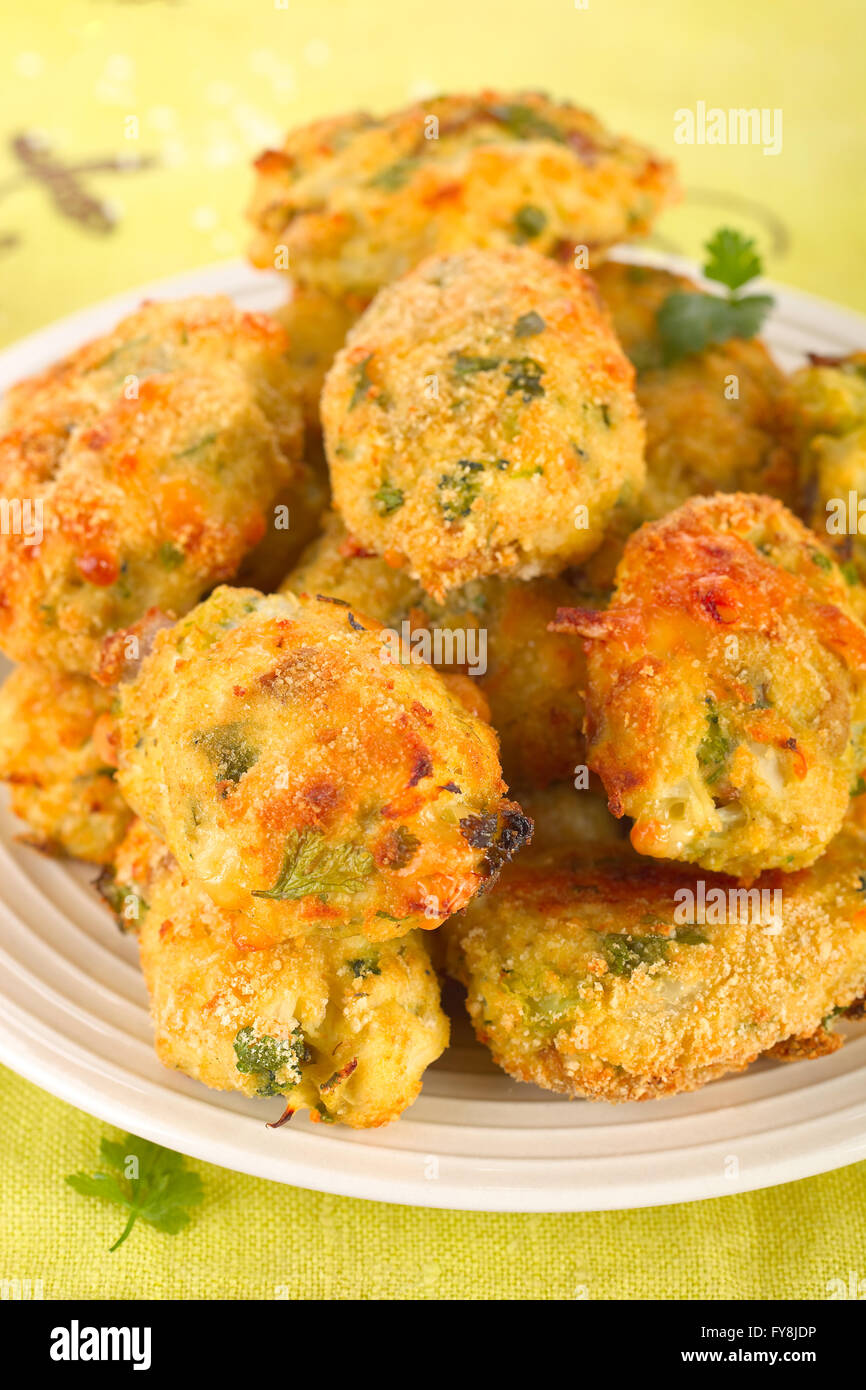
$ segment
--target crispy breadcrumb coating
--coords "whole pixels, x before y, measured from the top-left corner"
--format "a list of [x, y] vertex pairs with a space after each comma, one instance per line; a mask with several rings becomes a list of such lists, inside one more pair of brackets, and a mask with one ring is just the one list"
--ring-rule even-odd
[[584, 636], [589, 678], [586, 699], [589, 766], [602, 777], [613, 813], [633, 817], [632, 844], [644, 855], [692, 862], [749, 879], [774, 866], [789, 871], [812, 864], [840, 829], [853, 782], [862, 769], [866, 632], [851, 610], [848, 587], [820, 541], [777, 501], [741, 493], [691, 501], [661, 521], [646, 524], [629, 539], [616, 574], [617, 588], [604, 614], [563, 610], [556, 628]]
[[590, 278], [550, 262], [525, 248], [435, 257], [381, 293], [353, 329], [329, 373], [322, 396], [322, 418], [335, 504], [350, 531], [367, 547], [400, 559], [435, 599], [469, 581], [493, 574], [524, 579], [558, 571], [585, 558], [599, 544], [611, 511], [624, 490], [639, 488], [643, 479], [643, 432], [633, 392], [633, 369], [619, 347]]
[[343, 599], [401, 635], [408, 629], [418, 655], [444, 671], [468, 668], [489, 704], [489, 718], [499, 736], [501, 762], [506, 780], [535, 786], [572, 776], [585, 759], [582, 693], [587, 679], [582, 645], [546, 629], [559, 606], [603, 601], [599, 595], [593, 596], [573, 571], [554, 578], [516, 581], [495, 578], [475, 581], [450, 594], [444, 605], [436, 603], [403, 569], [396, 568], [349, 536], [338, 516], [327, 517], [323, 535], [309, 547], [281, 587], [294, 593], [324, 594]]
[[0, 486], [6, 500], [39, 502], [43, 509], [42, 532], [0, 536], [0, 647], [14, 658], [88, 674], [107, 632], [136, 621], [152, 605], [182, 613], [216, 582], [229, 578], [265, 534], [274, 500], [307, 477], [301, 461], [302, 420], [293, 392], [284, 331], [268, 316], [240, 313], [227, 298], [217, 297], [148, 304], [56, 365], [12, 388], [5, 399], [0, 434]]
[[158, 1059], [213, 1088], [285, 1098], [284, 1119], [297, 1109], [309, 1109], [311, 1118], [365, 1129], [395, 1120], [418, 1095], [424, 1070], [447, 1047], [449, 1026], [439, 1004], [439, 985], [422, 935], [418, 932], [375, 946], [359, 935], [313, 936], [276, 942], [265, 949], [249, 949], [233, 915], [220, 910], [204, 890], [186, 879], [166, 847], [140, 822], [136, 822], [118, 853], [117, 868], [106, 891], [124, 926], [137, 925], [142, 967], [150, 996]]
[[[734, 880], [711, 874], [702, 879], [708, 905], [699, 921], [696, 873], [680, 866], [642, 861], [629, 849], [573, 836], [540, 857], [532, 850], [505, 871], [495, 891], [446, 925], [450, 969], [468, 988], [467, 1006], [478, 1036], [509, 1075], [570, 1096], [611, 1101], [642, 1100], [692, 1090], [725, 1073], [741, 1069], [782, 1043], [788, 1055], [818, 1055], [819, 1032], [862, 994], [866, 975], [866, 903], [863, 871], [866, 860], [866, 835], [850, 823], [813, 867], [786, 875], [767, 873], [750, 889], [753, 895], [780, 893], [781, 921], [774, 921], [772, 907], [760, 923], [760, 896], [747, 903]], [[540, 797], [535, 802], [541, 838], [547, 838]]]
[[44, 852], [78, 858], [99, 864], [108, 863], [132, 816], [122, 797], [98, 735], [97, 724], [107, 719], [111, 700], [109, 693], [87, 678], [29, 666], [19, 666], [7, 678], [0, 689], [0, 779], [10, 784], [10, 803], [13, 813], [31, 828], [25, 841]]
[[[382, 626], [338, 599], [271, 595], [222, 587], [173, 627], [159, 631], [135, 678], [118, 686], [119, 783], [131, 806], [161, 833], [185, 873], [199, 880], [218, 905], [247, 917], [250, 943], [264, 944], [319, 928], [354, 931], [376, 941], [403, 935], [415, 927], [433, 928], [493, 880], [502, 864], [529, 836], [532, 824], [504, 795], [494, 734], [431, 667], [396, 660], [382, 639]], [[132, 633], [110, 645], [103, 679], [118, 675], [111, 660], [125, 656]]]
[[661, 209], [678, 195], [672, 164], [630, 139], [613, 136], [589, 113], [536, 92], [499, 93], [487, 89], [478, 94], [434, 97], [378, 119], [361, 112], [316, 121], [289, 133], [281, 150], [267, 150], [256, 160], [257, 180], [249, 213], [255, 232], [249, 255], [256, 266], [287, 270], [295, 279], [340, 298], [351, 292], [369, 296], [432, 254], [529, 242], [537, 251], [571, 260], [578, 245], [596, 255], [614, 243], [645, 234]]

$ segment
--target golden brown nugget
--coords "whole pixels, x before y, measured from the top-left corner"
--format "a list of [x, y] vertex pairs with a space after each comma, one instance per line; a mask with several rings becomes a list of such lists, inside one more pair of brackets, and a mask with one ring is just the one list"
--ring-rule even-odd
[[633, 817], [632, 843], [643, 855], [691, 862], [748, 879], [773, 866], [790, 871], [814, 862], [840, 828], [854, 780], [861, 770], [866, 632], [850, 609], [848, 586], [819, 540], [775, 500], [740, 493], [692, 501], [661, 521], [646, 524], [630, 538], [617, 571], [617, 588], [605, 614], [563, 610], [556, 627], [583, 635], [589, 676], [586, 696], [588, 763], [604, 782], [613, 814]]
[[230, 577], [266, 532], [272, 504], [283, 491], [302, 483], [307, 473], [300, 461], [302, 422], [294, 396], [284, 331], [267, 316], [241, 313], [224, 297], [146, 304], [108, 334], [88, 344], [43, 373], [14, 387], [5, 398], [0, 449], [0, 488], [6, 501], [40, 502], [41, 526], [0, 538], [0, 647], [14, 658], [88, 673], [107, 632], [136, 620], [152, 605], [182, 613], [215, 583]]
[[772, 495], [794, 508], [797, 498], [797, 471], [785, 379], [761, 340], [734, 338], [666, 363], [655, 317], [670, 293], [699, 290], [689, 279], [650, 267], [609, 261], [593, 269], [592, 275], [612, 316], [618, 338], [637, 371], [635, 391], [646, 424], [646, 479], [641, 491], [622, 498], [611, 519], [604, 542], [588, 562], [588, 576], [598, 587], [609, 585], [627, 537], [642, 521], [658, 519], [696, 495], [742, 491]]
[[338, 299], [315, 287], [293, 284], [290, 300], [273, 315], [285, 327], [290, 343], [288, 358], [293, 373], [293, 388], [301, 404], [306, 431], [315, 434], [320, 430], [320, 397], [325, 378], [336, 354], [343, 345], [349, 331], [367, 306], [368, 299], [353, 295]]
[[[852, 586], [861, 586], [866, 578], [866, 380], [866, 351], [837, 359], [818, 358], [792, 375], [788, 387], [799, 453], [801, 498], [804, 514], [816, 532], [827, 542]], [[856, 587], [852, 596], [862, 609], [863, 597]]]
[[[692, 1090], [725, 1073], [741, 1069], [783, 1042], [790, 1056], [797, 1040], [812, 1039], [861, 994], [866, 976], [866, 837], [853, 825], [846, 828], [812, 869], [763, 875], [750, 891], [717, 874], [703, 878], [704, 910], [695, 876], [681, 866], [649, 863], [606, 842], [565, 841], [557, 858], [520, 860], [505, 871], [495, 891], [446, 925], [450, 969], [468, 988], [467, 1006], [478, 1036], [509, 1075], [570, 1096], [609, 1101], [642, 1100]], [[544, 836], [544, 816], [539, 809], [539, 833]]]
[[661, 209], [678, 195], [673, 166], [634, 141], [612, 135], [589, 113], [536, 92], [501, 94], [487, 89], [478, 94], [436, 97], [378, 119], [362, 112], [321, 120], [290, 132], [281, 150], [267, 150], [255, 161], [258, 177], [249, 213], [255, 232], [250, 252], [253, 263], [267, 269], [284, 268], [296, 279], [338, 298], [350, 291], [369, 296], [431, 254], [530, 242], [537, 251], [571, 259], [576, 245], [597, 253], [619, 241], [645, 234]]
[[[381, 638], [382, 626], [339, 600], [275, 595], [221, 587], [176, 626], [158, 632], [134, 679], [118, 687], [119, 783], [131, 806], [160, 832], [186, 874], [198, 880], [219, 906], [247, 917], [250, 943], [265, 943], [317, 929], [351, 930], [377, 941], [403, 935], [415, 927], [433, 928], [493, 880], [503, 861], [529, 837], [532, 825], [504, 795], [494, 731], [474, 715], [432, 667], [394, 662]], [[126, 637], [112, 644], [122, 658]]]
[[97, 723], [108, 717], [111, 695], [89, 679], [24, 665], [10, 673], [0, 690], [0, 779], [10, 784], [10, 804], [13, 814], [27, 823], [32, 833], [24, 838], [34, 847], [51, 854], [66, 855], [100, 864], [109, 861], [132, 816], [121, 795], [97, 732]]
[[403, 563], [437, 600], [465, 582], [495, 574], [524, 579], [558, 571], [585, 558], [599, 544], [611, 511], [624, 489], [639, 487], [643, 479], [643, 431], [633, 393], [633, 369], [619, 347], [591, 280], [522, 248], [436, 257], [382, 292], [353, 329], [327, 377], [322, 397], [322, 418], [335, 504], [350, 531], [366, 546]]
[[431, 662], [441, 670], [468, 669], [489, 704], [490, 720], [499, 736], [501, 761], [506, 781], [519, 780], [528, 785], [545, 785], [560, 778], [571, 778], [585, 758], [582, 693], [587, 679], [582, 646], [569, 638], [546, 630], [559, 605], [599, 602], [574, 573], [522, 582], [496, 579], [475, 581], [452, 593], [444, 605], [437, 604], [404, 570], [394, 567], [350, 537], [338, 517], [328, 516], [322, 536], [308, 548], [296, 569], [287, 576], [283, 588], [296, 593], [325, 594], [345, 600], [403, 637], [409, 634], [414, 658]]
[[280, 591], [313, 595], [321, 594], [342, 600], [387, 627], [399, 627], [403, 621], [412, 618], [413, 623], [423, 625], [422, 605], [427, 597], [420, 584], [402, 567], [391, 564], [349, 534], [341, 518], [332, 510], [323, 515], [321, 533], [303, 552], [297, 564], [284, 578]]
[[439, 1004], [439, 985], [420, 932], [374, 946], [362, 936], [316, 934], [258, 949], [247, 949], [232, 915], [219, 909], [205, 891], [185, 878], [174, 859], [153, 833], [137, 821], [121, 849], [109, 896], [124, 925], [137, 925], [142, 966], [150, 997], [158, 1059], [215, 1089], [240, 1091], [251, 1096], [283, 1096], [286, 1119], [298, 1109], [309, 1109], [311, 1118], [365, 1129], [395, 1120], [418, 1095], [424, 1071], [447, 1047], [449, 1026]]

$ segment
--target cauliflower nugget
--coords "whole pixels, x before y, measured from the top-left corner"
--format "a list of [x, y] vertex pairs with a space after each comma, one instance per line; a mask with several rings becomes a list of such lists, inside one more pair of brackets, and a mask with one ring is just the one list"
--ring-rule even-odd
[[261, 1096], [283, 1095], [287, 1106], [283, 1119], [306, 1107], [314, 1118], [361, 1128], [382, 1125], [398, 1117], [417, 1096], [425, 1069], [447, 1047], [449, 1026], [440, 1006], [438, 982], [422, 935], [415, 931], [396, 941], [374, 945], [358, 934], [327, 937], [321, 933], [252, 951], [239, 943], [233, 916], [220, 910], [202, 889], [186, 879], [165, 846], [138, 821], [120, 851], [110, 897], [125, 924], [137, 922], [142, 966], [150, 997], [158, 1059], [213, 1088]]
[[593, 115], [534, 91], [505, 95], [486, 90], [478, 95], [436, 97], [379, 119], [359, 112], [319, 121], [290, 133], [281, 151], [266, 150], [256, 162], [258, 177], [249, 214], [256, 229], [250, 253], [253, 263], [264, 268], [287, 267], [293, 276], [338, 298], [350, 291], [369, 296], [431, 254], [527, 242], [543, 253], [571, 258], [576, 244], [596, 251], [647, 231], [656, 215], [677, 194], [673, 166], [634, 141], [610, 135]]
[[671, 361], [665, 361], [655, 316], [671, 292], [698, 291], [698, 286], [686, 278], [649, 267], [609, 261], [593, 270], [593, 277], [612, 316], [617, 336], [636, 369], [636, 394], [646, 425], [646, 479], [641, 491], [624, 496], [612, 516], [604, 542], [588, 563], [588, 574], [598, 586], [609, 584], [628, 535], [644, 521], [660, 518], [696, 494], [743, 491], [773, 495], [793, 507], [797, 497], [795, 453], [792, 444], [784, 378], [761, 340], [733, 338]]
[[7, 393], [0, 440], [0, 483], [6, 502], [33, 503], [30, 525], [0, 538], [0, 647], [11, 656], [87, 674], [108, 631], [136, 621], [151, 605], [182, 613], [216, 582], [230, 577], [265, 533], [269, 509], [282, 490], [303, 479], [301, 410], [293, 397], [283, 329], [266, 316], [241, 313], [225, 298], [147, 304], [108, 334]]
[[[433, 669], [395, 660], [379, 624], [337, 599], [272, 595], [222, 587], [174, 627], [159, 632], [135, 679], [119, 687], [119, 783], [132, 807], [161, 833], [186, 874], [200, 881], [220, 907], [246, 914], [250, 943], [266, 943], [319, 928], [357, 931], [376, 941], [402, 935], [415, 927], [434, 927], [492, 881], [504, 860], [530, 835], [531, 823], [504, 795], [494, 731], [472, 714]], [[121, 636], [110, 647], [103, 679], [112, 677], [112, 660], [131, 639]]]
[[343, 345], [349, 331], [366, 307], [369, 300], [353, 296], [337, 299], [320, 290], [308, 286], [293, 284], [290, 300], [273, 314], [286, 330], [289, 340], [288, 359], [293, 373], [293, 387], [302, 408], [305, 426], [309, 432], [316, 433], [320, 430], [319, 404], [324, 380], [336, 354]]
[[733, 338], [665, 363], [655, 317], [670, 293], [699, 290], [689, 279], [647, 267], [610, 262], [600, 266], [593, 276], [610, 311], [618, 337], [637, 371], [636, 394], [646, 422], [646, 479], [641, 498], [644, 519], [656, 519], [697, 494], [743, 491], [775, 496], [790, 506], [796, 501], [796, 465], [790, 439], [784, 377], [760, 339]]
[[[788, 385], [800, 455], [800, 485], [805, 515], [817, 533], [827, 540], [851, 585], [862, 584], [866, 578], [866, 385], [866, 351], [841, 359], [820, 359], [794, 373]], [[863, 607], [863, 593], [855, 593], [855, 600]]]
[[[478, 1036], [509, 1075], [570, 1096], [611, 1101], [642, 1100], [694, 1089], [727, 1072], [739, 1070], [785, 1040], [789, 1057], [795, 1041], [821, 1035], [822, 1025], [857, 999], [866, 983], [866, 903], [863, 886], [866, 838], [854, 825], [846, 827], [814, 867], [787, 875], [769, 873], [748, 890], [716, 874], [697, 882], [684, 867], [643, 862], [627, 848], [618, 850], [603, 833], [597, 843], [583, 836], [567, 841], [540, 862], [534, 852], [507, 869], [495, 891], [447, 924], [449, 968], [468, 988], [467, 1006]], [[540, 837], [545, 838], [545, 817], [538, 805]]]
[[408, 639], [417, 660], [427, 660], [444, 671], [458, 669], [472, 674], [489, 705], [490, 720], [499, 735], [501, 761], [506, 779], [539, 785], [572, 775], [585, 756], [582, 692], [587, 678], [582, 646], [566, 636], [547, 632], [547, 626], [559, 606], [593, 601], [571, 572], [558, 577], [523, 581], [492, 579], [475, 581], [449, 595], [445, 605], [436, 604], [404, 570], [396, 569], [349, 537], [338, 517], [328, 517], [323, 536], [313, 543], [284, 582], [283, 589], [297, 593], [324, 594], [343, 599]]
[[419, 583], [411, 578], [405, 569], [392, 565], [349, 535], [340, 517], [330, 511], [323, 519], [322, 534], [307, 547], [280, 587], [280, 591], [298, 594], [323, 595], [342, 600], [387, 627], [398, 626], [415, 612], [415, 621], [423, 621], [421, 607], [427, 597]]
[[663, 520], [645, 525], [630, 538], [618, 568], [615, 594], [605, 614], [561, 610], [557, 630], [573, 629], [586, 638], [588, 765], [602, 777], [613, 813], [633, 817], [632, 844], [644, 855], [693, 862], [749, 879], [768, 868], [798, 869], [815, 861], [841, 826], [852, 781], [861, 768], [866, 632], [850, 610], [847, 585], [819, 541], [776, 500], [737, 494], [694, 500]]
[[111, 696], [88, 678], [23, 665], [15, 669], [0, 688], [0, 779], [11, 784], [10, 806], [14, 814], [29, 825], [32, 833], [26, 840], [35, 847], [52, 854], [63, 854], [100, 864], [109, 861], [132, 816], [119, 792], [99, 725], [108, 718]]
[[624, 489], [639, 488], [643, 480], [643, 432], [633, 392], [633, 369], [617, 343], [591, 280], [575, 271], [554, 265], [530, 250], [513, 248], [502, 251], [474, 251], [429, 261], [380, 294], [350, 334], [327, 377], [322, 399], [322, 417], [335, 505], [358, 540], [390, 559], [400, 558], [436, 599], [470, 580], [496, 574], [522, 578], [556, 572], [586, 557], [599, 543], [612, 508]]

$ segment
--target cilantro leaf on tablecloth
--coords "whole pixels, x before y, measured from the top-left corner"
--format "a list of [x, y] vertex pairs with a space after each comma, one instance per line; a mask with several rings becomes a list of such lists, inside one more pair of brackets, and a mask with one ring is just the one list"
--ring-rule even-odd
[[184, 1156], [128, 1133], [122, 1142], [114, 1142], [103, 1138], [100, 1142], [100, 1152], [104, 1167], [91, 1173], [78, 1172], [66, 1177], [65, 1182], [80, 1195], [106, 1200], [128, 1212], [127, 1225], [109, 1250], [114, 1251], [126, 1240], [139, 1217], [163, 1233], [176, 1234], [191, 1221], [187, 1208], [200, 1204], [204, 1195], [199, 1174], [187, 1170]]

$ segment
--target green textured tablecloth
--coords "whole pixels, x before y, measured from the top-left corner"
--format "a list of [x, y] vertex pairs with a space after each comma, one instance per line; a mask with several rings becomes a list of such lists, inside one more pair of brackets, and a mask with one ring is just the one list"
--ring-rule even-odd
[[[726, 221], [757, 235], [773, 277], [866, 310], [866, 281], [862, 275], [866, 11], [860, 0], [827, 0], [819, 7], [737, 0], [713, 8], [693, 0], [474, 0], [64, 0], [29, 0], [0, 18], [0, 340], [7, 341], [120, 288], [242, 253], [249, 157], [291, 123], [358, 104], [381, 108], [441, 90], [538, 85], [596, 109], [611, 124], [679, 158], [687, 199], [659, 225], [655, 244], [694, 255], [713, 228]], [[866, 1164], [761, 1193], [646, 1211], [560, 1216], [480, 1215], [383, 1206], [289, 1189], [200, 1165], [207, 1197], [186, 1233], [169, 1238], [140, 1225], [115, 1255], [106, 1251], [122, 1225], [115, 1210], [84, 1200], [62, 1184], [64, 1174], [95, 1164], [102, 1125], [0, 1069], [0, 1279], [40, 1279], [46, 1297], [713, 1297], [825, 1297], [866, 1277]], [[782, 150], [674, 144], [675, 112], [699, 103], [783, 111]]]

